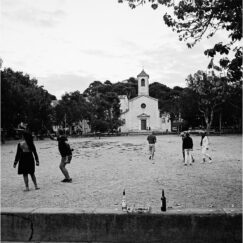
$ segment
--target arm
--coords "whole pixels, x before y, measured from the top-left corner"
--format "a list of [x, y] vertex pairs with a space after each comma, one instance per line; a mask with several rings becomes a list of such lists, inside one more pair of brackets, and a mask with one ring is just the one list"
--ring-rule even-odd
[[53, 140], [57, 141], [57, 139], [55, 139], [49, 132], [48, 134], [51, 140]]
[[13, 167], [15, 168], [20, 159], [22, 150], [21, 151], [20, 144], [18, 144], [17, 149], [17, 150], [14, 163]]
[[39, 167], [39, 160], [38, 156], [35, 145], [33, 143], [33, 151], [32, 151], [34, 155], [37, 167], [38, 165]]

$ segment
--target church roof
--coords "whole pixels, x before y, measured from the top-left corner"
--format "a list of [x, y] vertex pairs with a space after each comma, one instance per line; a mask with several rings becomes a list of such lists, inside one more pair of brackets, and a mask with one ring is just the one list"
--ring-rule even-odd
[[153, 100], [158, 101], [158, 99], [152, 97], [147, 95], [139, 95], [141, 96], [137, 96], [129, 100], [129, 102], [133, 101], [142, 97], [146, 97]]
[[149, 79], [149, 76], [143, 69], [140, 74], [137, 75], [137, 77], [148, 77]]

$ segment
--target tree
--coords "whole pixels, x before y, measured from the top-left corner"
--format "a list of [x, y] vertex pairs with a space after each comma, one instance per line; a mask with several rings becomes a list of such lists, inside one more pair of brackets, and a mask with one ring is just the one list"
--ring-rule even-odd
[[227, 78], [225, 77], [219, 77], [214, 74], [210, 77], [205, 73], [203, 71], [199, 71], [193, 75], [189, 75], [187, 79], [187, 81], [188, 87], [198, 95], [198, 106], [199, 110], [203, 115], [205, 120], [206, 126], [208, 133], [211, 127], [216, 109], [224, 103], [229, 95], [230, 95], [229, 90], [229, 86], [227, 83]]
[[113, 84], [112, 91], [117, 93], [119, 95], [127, 95], [128, 99], [131, 99], [137, 96], [138, 90], [137, 80], [133, 77], [131, 77], [125, 82], [120, 82]]
[[107, 131], [113, 131], [117, 129], [120, 125], [120, 119], [119, 121], [120, 113], [120, 105], [118, 96], [116, 92], [113, 92], [113, 86], [109, 80], [104, 83], [99, 81], [95, 81], [90, 84], [88, 88], [84, 92], [84, 94], [87, 98], [90, 105], [90, 109], [89, 118], [92, 131], [98, 131], [102, 132]]
[[195, 127], [202, 126], [204, 122], [204, 120], [200, 111], [199, 110], [199, 97], [197, 93], [191, 89], [189, 88], [185, 88], [182, 92], [180, 96], [179, 100], [181, 115], [182, 119], [184, 119], [189, 127]]
[[42, 86], [38, 86], [38, 82], [35, 78], [31, 79], [28, 74], [24, 74], [21, 72], [16, 72], [9, 68], [5, 68], [1, 73], [1, 104], [2, 108], [1, 112], [2, 116], [1, 123], [2, 128], [8, 131], [17, 127], [20, 122], [24, 122], [28, 124], [30, 129], [33, 131], [38, 131], [44, 128], [50, 126], [50, 115], [52, 111], [51, 102], [55, 97], [47, 92]]
[[90, 105], [86, 100], [86, 99], [83, 94], [82, 94], [78, 91], [73, 91], [75, 92], [66, 93], [63, 95], [59, 103], [55, 108], [56, 118], [56, 123], [58, 124], [67, 125], [71, 126], [74, 123], [78, 123], [78, 122], [89, 118], [90, 110]]
[[[150, 2], [153, 9], [157, 9], [159, 5], [160, 5], [173, 9], [173, 15], [166, 13], [163, 17], [165, 24], [179, 34], [179, 40], [183, 40], [186, 41], [189, 48], [193, 47], [205, 34], [208, 38], [213, 36], [218, 30], [224, 30], [228, 31], [229, 43], [216, 43], [211, 49], [205, 50], [204, 54], [213, 57], [218, 53], [221, 55], [225, 54], [228, 55], [231, 49], [234, 53], [234, 58], [231, 60], [225, 57], [221, 58], [220, 65], [225, 68], [228, 69], [229, 79], [231, 81], [241, 80], [242, 74], [242, 47], [239, 42], [242, 37], [242, 0], [229, 0], [225, 1], [215, 0], [209, 0], [205, 1], [201, 0], [183, 0], [179, 1], [169, 0], [148, 0], [147, 2]], [[145, 4], [146, 0], [117, 0], [121, 3], [126, 1], [132, 9], [136, 8], [137, 6]]]

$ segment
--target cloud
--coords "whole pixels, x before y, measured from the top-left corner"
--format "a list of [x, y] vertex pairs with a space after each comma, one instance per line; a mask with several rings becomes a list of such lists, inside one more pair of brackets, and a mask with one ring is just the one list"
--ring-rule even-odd
[[70, 74], [59, 74], [61, 75], [54, 74], [56, 75], [52, 75], [45, 77], [37, 77], [38, 81], [38, 85], [43, 85], [46, 90], [50, 93], [54, 95], [60, 100], [61, 96], [65, 94], [65, 92], [73, 92], [77, 90], [83, 93], [84, 90], [88, 88], [89, 84], [96, 80], [95, 77], [89, 76], [85, 76]]
[[63, 21], [66, 16], [66, 13], [61, 9], [59, 9], [55, 8], [46, 10], [44, 5], [38, 8], [38, 4], [35, 4], [35, 1], [29, 2], [31, 1], [15, 1], [14, 0], [15, 6], [11, 0], [9, 1], [3, 0], [2, 6], [3, 6], [2, 16], [5, 20], [14, 21], [19, 23], [22, 22], [22, 23], [34, 26], [50, 27], [54, 27], [55, 26], [62, 21]]

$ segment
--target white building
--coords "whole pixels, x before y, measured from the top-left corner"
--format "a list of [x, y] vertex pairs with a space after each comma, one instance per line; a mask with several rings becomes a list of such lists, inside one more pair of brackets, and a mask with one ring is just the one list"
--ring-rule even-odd
[[119, 96], [120, 101], [121, 117], [123, 124], [120, 128], [121, 132], [142, 132], [152, 130], [150, 131], [165, 132], [171, 132], [171, 125], [170, 114], [166, 113], [161, 114], [161, 113], [158, 107], [158, 99], [149, 96], [149, 76], [144, 70], [137, 76], [138, 80], [138, 96], [132, 99], [128, 100], [127, 96], [123, 95]]

